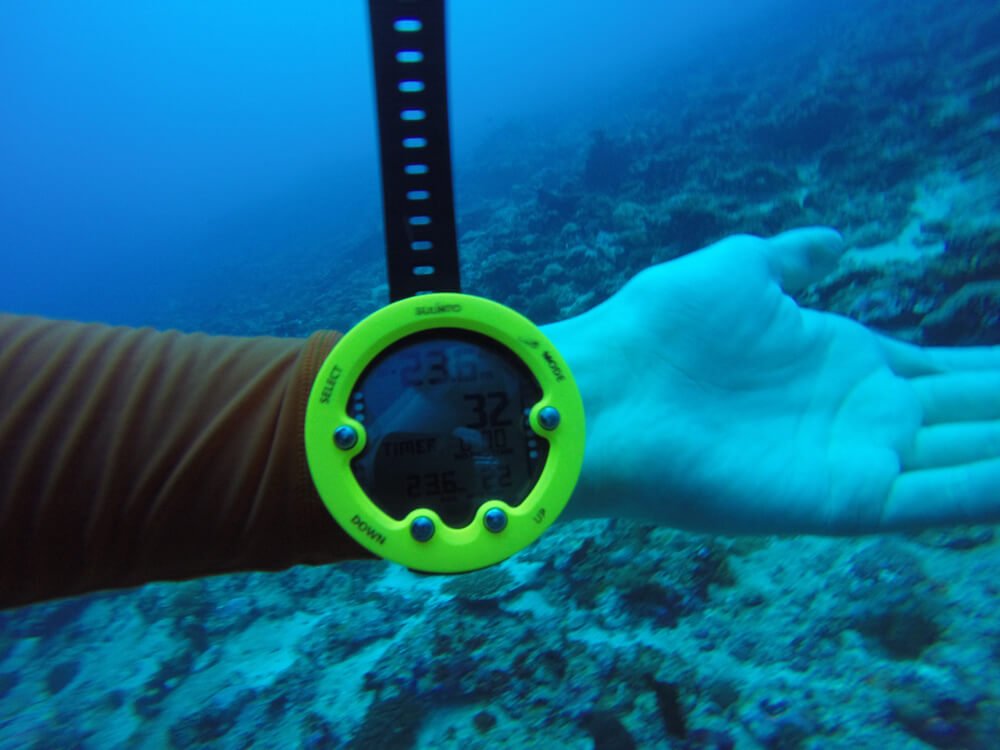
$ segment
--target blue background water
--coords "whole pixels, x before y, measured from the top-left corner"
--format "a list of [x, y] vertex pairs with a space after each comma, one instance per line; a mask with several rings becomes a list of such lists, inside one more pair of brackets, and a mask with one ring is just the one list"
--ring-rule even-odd
[[[863, 539], [731, 538], [688, 534], [619, 521], [560, 523], [528, 551], [483, 574], [425, 579], [381, 563], [356, 563], [270, 575], [227, 576], [31, 607], [0, 616], [0, 747], [487, 747], [994, 748], [1000, 729], [1000, 630], [994, 618], [1000, 553], [992, 526]], [[547, 322], [581, 312], [617, 290], [632, 274], [736, 232], [771, 233], [810, 223], [841, 229], [851, 252], [834, 274], [800, 294], [799, 303], [843, 314], [910, 342], [940, 344], [1000, 344], [1000, 12], [993, 2], [621, 2], [531, 3], [452, 3], [450, 44], [458, 215], [465, 285]], [[0, 29], [0, 309], [225, 333], [303, 335], [321, 326], [346, 327], [384, 301], [371, 76], [363, 2], [269, 4], [113, 3], [90, 6], [38, 2], [4, 9]]]

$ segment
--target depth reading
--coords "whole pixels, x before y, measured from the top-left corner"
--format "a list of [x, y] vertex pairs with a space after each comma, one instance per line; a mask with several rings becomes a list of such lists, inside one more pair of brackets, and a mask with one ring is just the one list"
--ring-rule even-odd
[[463, 398], [467, 403], [471, 402], [475, 415], [475, 422], [466, 426], [472, 429], [479, 429], [489, 427], [506, 427], [511, 425], [512, 421], [504, 415], [509, 403], [508, 394], [502, 391], [495, 391], [484, 394], [478, 393], [463, 394]]
[[480, 358], [476, 350], [469, 346], [456, 345], [446, 349], [442, 347], [414, 349], [400, 354], [399, 373], [400, 387], [413, 387], [432, 386], [453, 383], [472, 383], [492, 379], [493, 373], [480, 369]]

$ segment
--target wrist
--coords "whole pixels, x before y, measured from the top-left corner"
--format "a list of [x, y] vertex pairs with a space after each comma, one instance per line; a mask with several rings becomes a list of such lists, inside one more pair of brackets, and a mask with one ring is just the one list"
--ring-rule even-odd
[[594, 356], [593, 347], [587, 346], [587, 336], [588, 328], [582, 316], [540, 327], [544, 334], [550, 339], [566, 361], [580, 391], [584, 406], [586, 436], [584, 461], [580, 476], [571, 498], [560, 518], [568, 520], [583, 518], [606, 517], [614, 514], [608, 506], [608, 499], [613, 494], [607, 491], [608, 473], [604, 467], [604, 457], [599, 437], [600, 416], [604, 409], [603, 398], [608, 391], [597, 383], [602, 370], [600, 364]]

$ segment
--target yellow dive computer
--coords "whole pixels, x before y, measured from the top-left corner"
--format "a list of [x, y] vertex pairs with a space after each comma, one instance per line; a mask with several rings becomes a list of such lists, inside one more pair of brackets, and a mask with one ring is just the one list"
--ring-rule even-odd
[[568, 365], [542, 331], [522, 315], [493, 301], [460, 293], [448, 129], [443, 0], [369, 0], [376, 79], [387, 257], [392, 303], [357, 324], [337, 344], [319, 370], [307, 404], [304, 444], [313, 481], [331, 515], [357, 542], [378, 555], [423, 572], [459, 572], [481, 568], [503, 560], [531, 543], [553, 522], [568, 502], [581, 470], [584, 448], [583, 404]]

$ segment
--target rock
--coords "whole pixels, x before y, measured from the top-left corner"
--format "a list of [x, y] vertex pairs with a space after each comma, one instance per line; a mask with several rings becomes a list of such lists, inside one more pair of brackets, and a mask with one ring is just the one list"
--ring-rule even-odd
[[474, 715], [473, 722], [478, 732], [484, 734], [493, 729], [497, 724], [497, 719], [493, 714], [487, 711], [480, 711]]
[[46, 678], [46, 687], [50, 695], [54, 695], [62, 691], [68, 684], [72, 682], [79, 673], [81, 664], [77, 661], [69, 661], [58, 664], [50, 670]]
[[761, 745], [770, 750], [791, 750], [805, 746], [806, 741], [818, 732], [820, 726], [813, 718], [784, 699], [779, 698], [774, 700], [764, 699], [746, 714], [745, 725]]
[[235, 726], [241, 710], [253, 697], [253, 691], [242, 690], [229, 701], [216, 700], [207, 706], [184, 717], [172, 725], [169, 732], [172, 745], [178, 749], [218, 747], [218, 740], [226, 736]]
[[996, 539], [994, 527], [984, 526], [966, 527], [962, 526], [948, 529], [934, 529], [923, 532], [916, 537], [917, 541], [929, 547], [964, 551], [990, 544]]
[[927, 578], [917, 557], [900, 545], [888, 540], [879, 540], [863, 549], [852, 558], [850, 568], [854, 578], [849, 587], [848, 595], [852, 602], [847, 609], [847, 623], [893, 659], [916, 659], [928, 648], [938, 642], [944, 633], [943, 614], [947, 607], [946, 601]]
[[11, 672], [0, 673], [0, 701], [16, 686], [20, 679], [17, 673]]
[[966, 687], [933, 677], [932, 673], [919, 672], [896, 679], [892, 687], [890, 702], [891, 715], [908, 734], [935, 748], [961, 750], [972, 749], [979, 750], [994, 746], [991, 742], [995, 737], [985, 739], [978, 724], [982, 713], [979, 706], [980, 699]]
[[922, 321], [923, 339], [925, 343], [937, 345], [989, 345], [1000, 344], [1000, 281], [980, 281], [966, 284], [948, 298], [941, 307], [925, 316]]
[[605, 711], [594, 711], [584, 714], [581, 720], [581, 726], [590, 734], [594, 741], [594, 750], [634, 750], [636, 746], [635, 741], [621, 722], [612, 713]]

